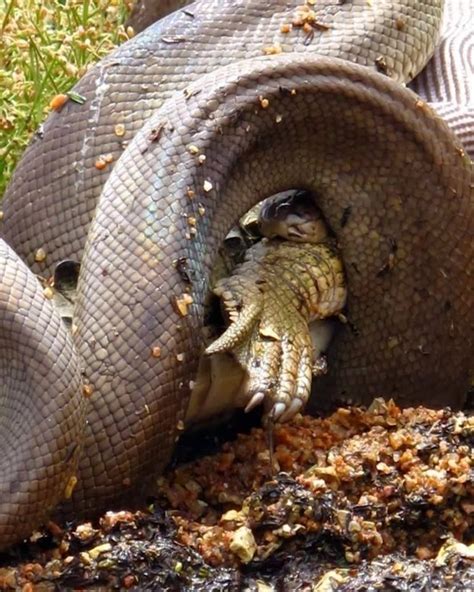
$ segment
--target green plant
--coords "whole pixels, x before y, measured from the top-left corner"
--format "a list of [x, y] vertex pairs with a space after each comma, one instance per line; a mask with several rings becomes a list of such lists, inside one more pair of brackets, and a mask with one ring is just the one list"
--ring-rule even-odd
[[3, 194], [16, 164], [32, 134], [43, 120], [50, 109], [49, 105], [55, 95], [66, 93], [81, 76], [99, 59], [117, 45], [133, 35], [133, 29], [125, 30], [124, 23], [132, 2], [125, 0], [0, 0], [0, 196]]

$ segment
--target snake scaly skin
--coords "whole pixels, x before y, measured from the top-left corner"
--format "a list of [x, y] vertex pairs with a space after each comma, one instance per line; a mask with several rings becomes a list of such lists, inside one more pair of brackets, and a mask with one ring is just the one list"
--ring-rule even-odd
[[[442, 8], [442, 0], [319, 1], [315, 16], [309, 6], [294, 13], [302, 1], [214, 1], [200, 2], [161, 21], [114, 52], [81, 80], [75, 90], [87, 99], [83, 106], [69, 101], [59, 113], [52, 113], [21, 161], [3, 203], [0, 306], [0, 547], [4, 547], [30, 533], [75, 486], [69, 508], [86, 515], [132, 497], [137, 487], [162, 469], [169, 459], [185, 414], [192, 380], [203, 345], [201, 332], [203, 305], [215, 252], [234, 221], [257, 201], [280, 191], [296, 187], [312, 191], [337, 238], [347, 272], [349, 321], [329, 352], [329, 374], [317, 383], [317, 397], [349, 396], [366, 401], [377, 395], [395, 396], [403, 403], [460, 404], [467, 388], [473, 351], [473, 170], [466, 149], [472, 149], [472, 0], [448, 1], [446, 34], [434, 63], [437, 73], [423, 73], [415, 88], [432, 102], [465, 143], [465, 147], [422, 99], [401, 85], [420, 71], [434, 51]], [[78, 304], [72, 330], [74, 348], [21, 257], [37, 275], [49, 276], [61, 259], [80, 259], [89, 234], [82, 262]], [[99, 171], [94, 165], [100, 154], [111, 154], [115, 164]], [[175, 302], [184, 296], [191, 302], [187, 314], [180, 314]]]

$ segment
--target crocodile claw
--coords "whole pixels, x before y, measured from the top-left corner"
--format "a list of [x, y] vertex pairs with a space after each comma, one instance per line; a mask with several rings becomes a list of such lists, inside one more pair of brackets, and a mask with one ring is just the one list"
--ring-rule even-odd
[[310, 395], [313, 363], [313, 346], [309, 325], [313, 317], [321, 318], [328, 314], [338, 314], [345, 303], [344, 281], [340, 261], [327, 245], [285, 242], [278, 241], [263, 241], [248, 250], [246, 262], [236, 268], [232, 276], [219, 280], [213, 292], [220, 297], [223, 311], [228, 323], [228, 329], [205, 350], [208, 355], [218, 352], [230, 352], [247, 374], [237, 401], [248, 412], [263, 403], [265, 417], [272, 421], [287, 421], [304, 407]]

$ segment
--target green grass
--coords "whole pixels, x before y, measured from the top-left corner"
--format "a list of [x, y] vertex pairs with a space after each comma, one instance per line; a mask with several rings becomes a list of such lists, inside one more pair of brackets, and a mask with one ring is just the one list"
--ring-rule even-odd
[[123, 24], [131, 7], [131, 0], [0, 0], [0, 196], [3, 194], [16, 164], [34, 132], [50, 110], [49, 104], [53, 96], [67, 92], [80, 77], [99, 59], [117, 45], [133, 35], [133, 30], [126, 31]]

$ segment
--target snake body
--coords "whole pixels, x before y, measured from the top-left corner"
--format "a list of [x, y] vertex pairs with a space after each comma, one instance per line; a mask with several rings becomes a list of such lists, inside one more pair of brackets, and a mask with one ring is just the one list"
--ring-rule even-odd
[[[397, 396], [404, 403], [460, 404], [467, 388], [472, 352], [473, 175], [471, 162], [457, 138], [423, 100], [400, 85], [419, 71], [434, 50], [442, 3], [437, 0], [319, 2], [311, 36], [300, 27], [282, 34], [281, 25], [292, 21], [298, 3], [287, 1], [220, 2], [201, 2], [158, 23], [102, 61], [75, 88], [87, 101], [85, 105], [70, 102], [50, 117], [20, 163], [3, 204], [2, 243], [0, 306], [0, 419], [3, 435], [0, 465], [0, 546], [7, 546], [35, 527], [72, 487], [76, 460], [81, 458], [70, 510], [90, 514], [130, 496], [168, 461], [185, 413], [192, 379], [203, 344], [201, 333], [203, 302], [215, 252], [233, 222], [261, 198], [291, 188], [304, 188], [318, 196], [318, 203], [338, 239], [347, 271], [349, 320], [330, 352], [328, 378], [317, 385], [317, 397], [352, 396], [367, 402], [375, 395]], [[75, 351], [33, 278], [11, 248], [37, 273], [48, 276], [61, 259], [80, 259], [94, 211], [82, 264], [78, 303], [73, 329]], [[445, 72], [446, 85], [437, 88], [436, 103], [470, 147], [473, 135], [468, 96], [460, 117], [454, 110], [465, 74]], [[472, 16], [472, 2], [451, 0], [448, 17], [454, 22], [462, 9]], [[118, 164], [99, 170], [94, 166], [100, 154], [110, 154]], [[193, 301], [185, 315], [177, 310], [175, 302], [185, 294]], [[418, 82], [425, 95], [432, 87], [429, 73]], [[283, 54], [258, 57], [281, 44]], [[466, 70], [471, 53], [454, 63]], [[462, 37], [465, 12], [456, 34]], [[472, 43], [472, 31], [463, 35]]]

